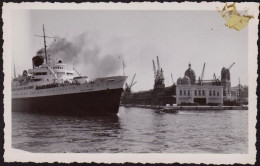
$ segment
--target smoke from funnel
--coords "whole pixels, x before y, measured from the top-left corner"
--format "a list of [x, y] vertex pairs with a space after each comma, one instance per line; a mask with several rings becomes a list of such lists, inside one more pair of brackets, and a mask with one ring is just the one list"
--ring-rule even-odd
[[102, 50], [90, 37], [87, 33], [85, 33], [78, 36], [71, 41], [70, 41], [65, 38], [59, 38], [51, 43], [47, 48], [47, 54], [51, 56], [51, 59], [56, 60], [62, 59], [61, 60], [68, 65], [72, 65], [76, 67], [81, 74], [87, 75], [91, 77], [95, 77], [106, 76], [118, 73], [122, 66], [121, 63], [123, 55], [118, 53], [110, 54], [112, 53], [106, 54], [101, 54]]

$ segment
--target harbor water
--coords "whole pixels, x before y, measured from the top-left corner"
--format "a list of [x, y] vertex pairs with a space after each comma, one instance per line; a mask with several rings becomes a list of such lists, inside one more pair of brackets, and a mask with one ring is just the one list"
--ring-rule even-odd
[[248, 153], [248, 110], [230, 110], [208, 111], [188, 111], [182, 110], [175, 114], [171, 113], [165, 113], [158, 110], [131, 107], [131, 108], [120, 107], [118, 116], [86, 117], [74, 117], [64, 116], [44, 115], [16, 112], [12, 112], [12, 147], [18, 149], [31, 152], [58, 153], [70, 152], [75, 153], [221, 153], [219, 154], [233, 153], [237, 154], [244, 153]]

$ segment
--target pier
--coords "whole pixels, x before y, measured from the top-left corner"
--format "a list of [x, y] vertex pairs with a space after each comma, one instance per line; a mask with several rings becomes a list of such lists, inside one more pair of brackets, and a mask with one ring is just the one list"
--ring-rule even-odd
[[127, 108], [132, 107], [142, 108], [153, 109], [164, 109], [179, 110], [194, 110], [203, 111], [226, 110], [248, 110], [248, 106], [167, 106], [151, 105], [144, 105], [128, 104], [123, 104], [120, 106], [129, 107]]

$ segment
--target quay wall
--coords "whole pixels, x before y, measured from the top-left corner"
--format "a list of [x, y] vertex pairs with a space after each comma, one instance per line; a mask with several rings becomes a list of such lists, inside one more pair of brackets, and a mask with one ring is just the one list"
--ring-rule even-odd
[[214, 110], [248, 110], [248, 107], [246, 106], [167, 106], [151, 105], [144, 105], [128, 104], [124, 104], [121, 106], [128, 107], [135, 107], [140, 108], [157, 109], [161, 109], [166, 108], [176, 110], [199, 110], [197, 111], [204, 110], [209, 110], [207, 111]]

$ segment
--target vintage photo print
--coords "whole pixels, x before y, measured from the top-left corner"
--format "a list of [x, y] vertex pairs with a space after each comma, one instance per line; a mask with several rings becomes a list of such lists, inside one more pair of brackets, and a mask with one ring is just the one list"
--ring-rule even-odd
[[139, 163], [200, 163], [213, 164], [254, 163], [256, 159], [256, 100], [258, 20], [259, 4], [255, 3], [193, 3], [189, 2], [179, 3], [84, 3], [80, 4], [70, 3], [38, 3], [4, 3], [2, 16], [4, 24], [3, 26], [4, 96], [5, 152], [4, 157], [5, 162], [73, 162], [122, 163], [126, 162]]

